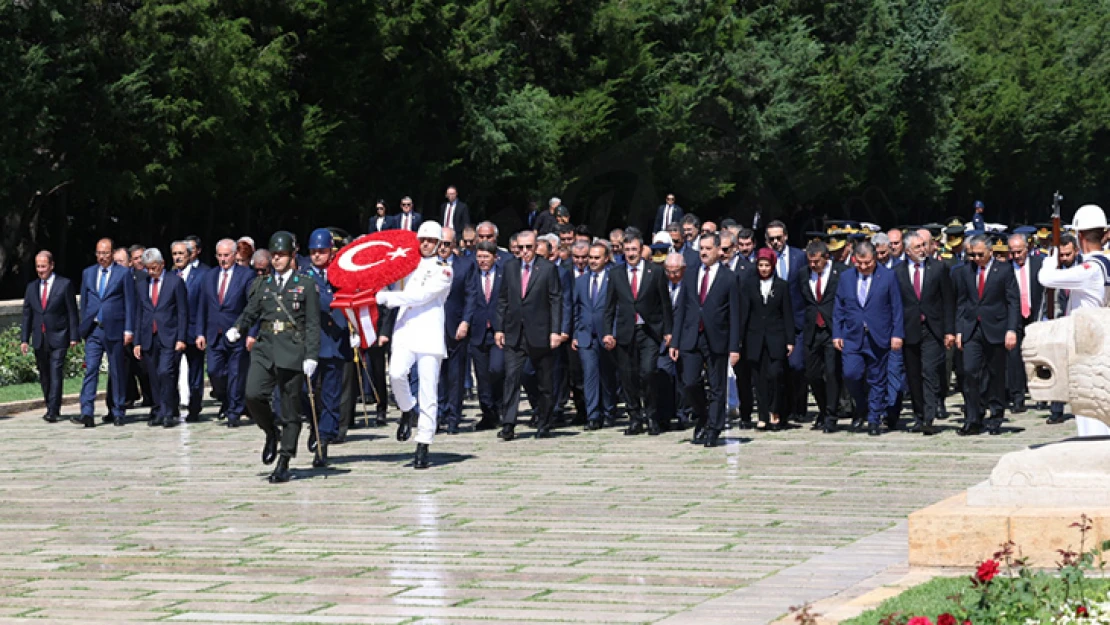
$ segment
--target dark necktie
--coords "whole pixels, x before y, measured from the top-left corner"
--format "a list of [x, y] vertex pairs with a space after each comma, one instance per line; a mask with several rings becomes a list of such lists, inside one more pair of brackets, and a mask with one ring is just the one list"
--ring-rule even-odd
[[[823, 294], [822, 287], [822, 275], [818, 273], [815, 288], [815, 299], [819, 305], [822, 301]], [[818, 327], [826, 327], [826, 323], [820, 310], [818, 308], [816, 323]]]
[[[154, 278], [152, 286], [151, 295], [152, 308], [156, 309], [159, 298], [159, 286], [160, 278]], [[152, 328], [153, 333], [157, 333], [158, 331], [157, 321], [153, 321]]]

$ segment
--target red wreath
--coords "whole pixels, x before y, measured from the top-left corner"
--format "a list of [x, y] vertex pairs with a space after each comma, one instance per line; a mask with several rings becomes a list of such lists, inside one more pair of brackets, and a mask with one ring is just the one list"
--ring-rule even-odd
[[363, 293], [373, 294], [407, 276], [415, 270], [421, 259], [418, 239], [413, 232], [399, 229], [369, 234], [360, 237], [339, 251], [327, 269], [329, 281], [340, 291], [351, 296]]

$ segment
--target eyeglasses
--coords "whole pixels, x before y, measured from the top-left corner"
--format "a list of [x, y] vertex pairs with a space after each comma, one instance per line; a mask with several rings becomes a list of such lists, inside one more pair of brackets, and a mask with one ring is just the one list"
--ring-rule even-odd
[[967, 257], [972, 259], [985, 257], [984, 256], [987, 254], [983, 253], [968, 252]]
[[722, 246], [721, 249], [722, 252], [729, 253], [734, 249], [730, 246]]
[[516, 246], [520, 249], [531, 249], [535, 248], [535, 244], [519, 244]]
[[768, 236], [767, 239], [768, 241], [775, 242], [784, 240], [785, 237], [782, 235], [778, 236]]
[[410, 202], [405, 202], [401, 203], [401, 206], [410, 206], [414, 205]]

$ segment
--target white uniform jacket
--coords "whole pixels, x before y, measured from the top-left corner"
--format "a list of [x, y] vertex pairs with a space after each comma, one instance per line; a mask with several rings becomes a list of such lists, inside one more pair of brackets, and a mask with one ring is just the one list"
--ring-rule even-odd
[[405, 287], [399, 291], [380, 291], [377, 295], [377, 303], [398, 309], [391, 342], [393, 350], [402, 349], [415, 354], [434, 355], [444, 359], [447, 355], [444, 333], [445, 320], [443, 307], [452, 283], [452, 267], [435, 256], [428, 258], [423, 258], [417, 268], [405, 280]]

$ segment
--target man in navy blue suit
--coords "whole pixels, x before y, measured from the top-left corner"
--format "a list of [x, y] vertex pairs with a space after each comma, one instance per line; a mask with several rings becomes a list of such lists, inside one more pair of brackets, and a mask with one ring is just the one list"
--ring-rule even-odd
[[611, 324], [607, 326], [605, 322], [610, 289], [610, 273], [606, 268], [608, 261], [608, 249], [602, 243], [596, 243], [589, 248], [588, 270], [575, 280], [573, 298], [574, 336], [571, 346], [577, 353], [581, 361], [585, 402], [587, 428], [591, 430], [600, 429], [605, 421], [614, 417], [616, 406], [616, 363], [613, 350], [617, 345]]
[[124, 350], [133, 341], [135, 308], [135, 282], [129, 269], [115, 264], [112, 259], [113, 241], [104, 237], [96, 245], [96, 264], [85, 269], [82, 275], [80, 336], [86, 341], [85, 372], [80, 399], [82, 416], [71, 419], [76, 423], [95, 428], [94, 409], [101, 360], [107, 353], [112, 389], [111, 416], [117, 425], [123, 425], [126, 399], [126, 377], [129, 369]]
[[476, 244], [475, 255], [477, 266], [476, 274], [479, 284], [479, 293], [476, 299], [470, 332], [470, 356], [474, 366], [481, 418], [475, 427], [476, 431], [492, 429], [498, 426], [503, 408], [502, 398], [505, 372], [503, 350], [495, 344], [492, 325], [496, 312], [501, 284], [502, 267], [497, 264], [497, 249], [495, 240], [481, 240]]
[[43, 417], [47, 422], [55, 423], [60, 415], [66, 351], [75, 346], [78, 340], [78, 320], [75, 289], [69, 279], [54, 274], [54, 261], [51, 253], [44, 250], [35, 255], [35, 266], [38, 279], [28, 284], [24, 298], [21, 332], [21, 351], [25, 356], [33, 348], [47, 411]]
[[665, 203], [658, 207], [653, 225], [652, 234], [666, 230], [667, 226], [673, 223], [680, 223], [684, 214], [680, 206], [675, 203], [676, 199], [674, 193], [668, 193], [665, 199]]
[[249, 354], [242, 342], [229, 343], [223, 333], [230, 328], [246, 306], [255, 275], [252, 270], [235, 264], [236, 242], [230, 239], [223, 239], [216, 244], [217, 268], [206, 273], [201, 283], [201, 296], [197, 310], [198, 316], [194, 326], [196, 335], [190, 337], [197, 349], [207, 353], [207, 366], [215, 397], [220, 403], [219, 418], [227, 418], [228, 428], [239, 427], [239, 420], [245, 409], [245, 388]]
[[777, 255], [775, 270], [776, 275], [788, 283], [795, 326], [795, 341], [793, 349], [788, 358], [788, 370], [784, 378], [787, 384], [786, 404], [786, 413], [796, 419], [806, 416], [808, 383], [806, 378], [803, 343], [806, 305], [802, 292], [803, 283], [808, 289], [808, 261], [804, 251], [788, 245], [788, 231], [783, 221], [775, 220], [768, 223], [765, 232], [767, 244]]
[[[198, 335], [198, 328], [196, 322], [199, 317], [199, 309], [201, 301], [201, 285], [207, 272], [210, 268], [198, 260], [199, 246], [192, 240], [183, 240], [172, 243], [171, 249], [174, 265], [174, 273], [184, 282], [188, 300], [187, 337], [194, 337]], [[195, 345], [195, 341], [189, 341], [184, 352], [184, 358], [188, 367], [187, 377], [189, 392], [187, 422], [197, 422], [201, 411], [204, 389], [204, 352]]]
[[176, 427], [178, 420], [176, 414], [178, 399], [177, 385], [180, 354], [185, 350], [188, 324], [188, 299], [184, 281], [173, 273], [165, 271], [165, 261], [158, 248], [149, 248], [143, 252], [143, 261], [148, 273], [136, 282], [137, 316], [134, 355], [145, 363], [154, 397], [154, 415], [147, 424], [151, 426], [162, 425], [167, 428]]
[[855, 255], [856, 267], [843, 272], [837, 289], [833, 315], [833, 344], [842, 353], [843, 373], [848, 389], [855, 403], [854, 428], [858, 428], [866, 412], [869, 436], [880, 435], [880, 423], [886, 415], [888, 360], [891, 351], [901, 351], [904, 332], [901, 292], [894, 272], [878, 265], [874, 246], [868, 240], [856, 244]]
[[455, 253], [456, 233], [451, 227], [443, 227], [437, 256], [452, 268], [452, 283], [444, 308], [447, 357], [442, 361], [438, 389], [438, 400], [440, 419], [444, 422], [448, 434], [457, 434], [462, 411], [466, 358], [478, 299], [481, 295], [478, 266], [473, 260]]
[[423, 221], [422, 215], [414, 210], [414, 205], [413, 200], [407, 196], [400, 201], [401, 213], [393, 216], [391, 223], [388, 229], [404, 229], [416, 232]]
[[[697, 416], [697, 424], [692, 442], [709, 447], [716, 446], [725, 424], [728, 368], [736, 365], [740, 357], [740, 309], [739, 284], [735, 275], [719, 261], [721, 256], [719, 234], [705, 235], [699, 241], [701, 265], [686, 273], [674, 312], [670, 357], [676, 361], [682, 357], [681, 368], [686, 394]], [[707, 395], [701, 381], [703, 368], [708, 379], [709, 390]]]

